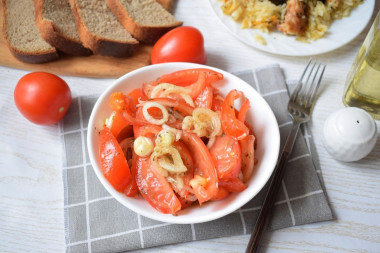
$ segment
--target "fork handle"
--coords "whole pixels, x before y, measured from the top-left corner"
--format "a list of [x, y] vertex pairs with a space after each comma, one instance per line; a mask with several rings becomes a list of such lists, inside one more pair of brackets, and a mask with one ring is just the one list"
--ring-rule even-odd
[[289, 157], [293, 148], [295, 141], [300, 125], [300, 123], [294, 122], [291, 130], [288, 136], [284, 147], [278, 162], [274, 170], [273, 176], [261, 210], [257, 219], [257, 221], [251, 236], [246, 250], [246, 253], [258, 252], [262, 237], [263, 234], [267, 226], [273, 205], [282, 181], [285, 170], [286, 165]]

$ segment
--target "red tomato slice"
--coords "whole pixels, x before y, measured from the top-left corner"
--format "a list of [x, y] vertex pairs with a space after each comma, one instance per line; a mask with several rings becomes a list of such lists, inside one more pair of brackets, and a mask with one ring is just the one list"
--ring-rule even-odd
[[155, 140], [157, 135], [162, 129], [162, 127], [157, 125], [149, 125], [139, 126], [135, 125], [134, 127], [133, 125], [133, 130], [135, 138], [137, 138], [140, 136], [144, 136], [150, 138], [151, 138], [152, 142], [155, 143]]
[[249, 134], [252, 135], [254, 135], [254, 132], [252, 124], [251, 126], [246, 120], [244, 123], [249, 130]]
[[177, 120], [173, 122], [167, 122], [166, 125], [170, 126], [170, 127], [178, 129], [182, 129], [182, 120]]
[[192, 151], [194, 164], [194, 175], [195, 179], [204, 179], [205, 183], [195, 180], [192, 186], [200, 204], [209, 200], [213, 198], [217, 194], [218, 190], [218, 181], [216, 169], [211, 156], [207, 148], [201, 139], [195, 134], [187, 131], [182, 131], [182, 139], [189, 149]]
[[[243, 103], [243, 104], [240, 109], [241, 110], [237, 113], [238, 117], [237, 115], [238, 120], [242, 121], [248, 129], [250, 135], [254, 135], [254, 131], [252, 125], [251, 125], [246, 121], [245, 120], [246, 115], [250, 107], [250, 102], [247, 98]], [[254, 136], [254, 143], [255, 141], [254, 148], [256, 148], [256, 139]]]
[[225, 189], [230, 192], [240, 192], [246, 189], [248, 187], [238, 178], [234, 178], [226, 181], [224, 180], [220, 180], [219, 182], [219, 186]]
[[131, 113], [135, 111], [135, 105], [134, 101], [132, 97], [126, 96], [121, 92], [113, 92], [110, 97], [110, 101], [109, 101], [111, 109], [115, 111], [120, 112], [126, 110]]
[[190, 96], [193, 100], [197, 98], [201, 92], [207, 85], [206, 78], [206, 74], [205, 72], [201, 72], [198, 77], [198, 80], [192, 84], [188, 86], [187, 87], [187, 88], [190, 92]]
[[244, 138], [249, 135], [249, 129], [245, 126], [244, 122], [241, 121], [236, 118], [234, 106], [234, 100], [239, 98], [243, 96], [243, 92], [235, 90], [231, 90], [227, 95], [222, 104], [221, 117], [222, 128], [225, 133], [234, 137], [239, 140], [243, 139]]
[[134, 197], [138, 194], [139, 190], [137, 185], [135, 179], [133, 178], [130, 183], [129, 183], [124, 191], [124, 194], [129, 197]]
[[105, 177], [116, 190], [120, 192], [124, 191], [127, 186], [131, 180], [131, 176], [128, 164], [123, 152], [116, 139], [112, 134], [108, 127], [104, 127], [100, 133], [99, 138], [100, 151], [99, 149], [101, 169]]
[[136, 159], [136, 182], [141, 194], [144, 198], [153, 207], [159, 211], [163, 213], [167, 213], [174, 214], [181, 210], [181, 204], [179, 200], [173, 190], [171, 186], [159, 170], [155, 168], [151, 162], [150, 157], [144, 158], [137, 156]]
[[[188, 104], [185, 100], [180, 93], [176, 92], [172, 92], [174, 93], [170, 93], [165, 96], [165, 98], [167, 98], [180, 101], [184, 103]], [[163, 96], [158, 96], [161, 97]]]
[[242, 158], [241, 154], [242, 152], [238, 141], [234, 138], [230, 136], [225, 134], [226, 135], [218, 136], [216, 137], [215, 141], [210, 150], [210, 153], [213, 159], [219, 179], [228, 179], [237, 177], [241, 171], [241, 162]]
[[133, 135], [132, 128], [132, 126], [128, 124], [119, 112], [113, 111], [109, 120], [111, 121], [106, 125], [109, 126], [111, 132], [116, 138], [119, 142], [124, 139]]
[[134, 137], [129, 137], [124, 139], [119, 143], [119, 144], [122, 150], [124, 155], [127, 160], [129, 166], [131, 169], [132, 159], [133, 147]]
[[242, 151], [242, 165], [241, 169], [243, 176], [243, 182], [247, 182], [253, 174], [253, 170], [255, 162], [254, 151], [255, 137], [252, 135], [250, 135], [245, 138], [241, 140], [240, 139], [240, 143]]
[[229, 196], [230, 194], [231, 193], [227, 190], [219, 186], [218, 190], [219, 188], [217, 195], [211, 200], [215, 200], [215, 201], [223, 199]]
[[133, 135], [133, 126], [131, 125], [129, 125], [127, 126], [121, 130], [116, 138], [118, 142], [122, 141], [123, 140], [126, 138], [132, 137]]
[[167, 107], [172, 107], [185, 115], [192, 115], [194, 108], [183, 101], [181, 100], [176, 100], [168, 98], [155, 98], [148, 101], [151, 102], [157, 102]]
[[223, 79], [223, 75], [220, 73], [212, 70], [206, 69], [189, 69], [185, 70], [182, 70], [165, 75], [162, 76], [155, 81], [150, 83], [143, 83], [143, 90], [147, 97], [150, 97], [150, 94], [155, 86], [161, 83], [168, 83], [176, 85], [186, 87], [189, 91], [192, 99], [196, 99], [201, 92], [207, 86], [216, 81]]
[[201, 92], [195, 100], [194, 102], [196, 106], [197, 107], [201, 107], [211, 109], [212, 104], [213, 100], [213, 91], [212, 87], [208, 86], [206, 86], [202, 92], [201, 90]]
[[246, 114], [250, 107], [250, 103], [249, 99], [246, 98], [241, 107], [239, 112], [238, 113], [238, 120], [242, 121], [243, 123], [245, 120]]
[[150, 95], [152, 91], [157, 84], [153, 83], [155, 82], [151, 83], [147, 83], [145, 81], [142, 85], [142, 88], [144, 95], [148, 98], [152, 97]]
[[178, 198], [181, 204], [181, 210], [182, 210], [190, 206], [195, 202], [191, 201], [190, 201], [184, 198], [178, 197], [180, 198]]
[[224, 99], [219, 95], [215, 95], [217, 96], [214, 96], [212, 101], [212, 105], [211, 109], [216, 112], [220, 111], [222, 110], [222, 106]]
[[[205, 72], [200, 72], [197, 77], [198, 77], [194, 82], [186, 86], [185, 86], [190, 96], [193, 100], [197, 98], [197, 97], [200, 93], [207, 85], [207, 73]], [[148, 96], [146, 97], [151, 97], [151, 93], [154, 87], [163, 82], [158, 82], [156, 81], [149, 84], [145, 84], [143, 85], [144, 93]], [[178, 86], [183, 86], [173, 83], [170, 84], [174, 84]]]
[[109, 101], [112, 110], [119, 112], [126, 122], [127, 124], [132, 125], [143, 125], [150, 124], [149, 122], [142, 118], [138, 119], [134, 117], [134, 114], [136, 110], [136, 106], [134, 102], [134, 98], [130, 96], [126, 96], [122, 93], [120, 92], [115, 92], [111, 94], [110, 99], [110, 103]]
[[135, 105], [139, 104], [139, 99], [142, 100], [147, 100], [147, 98], [144, 93], [142, 89], [138, 88], [137, 88], [133, 90], [132, 90], [127, 96], [131, 97], [133, 100]]
[[139, 191], [139, 189], [136, 182], [136, 173], [137, 175], [136, 161], [137, 155], [132, 151], [132, 160], [131, 171], [132, 179], [131, 181], [128, 185], [124, 192], [126, 196], [131, 197], [133, 197], [137, 195]]
[[[235, 108], [235, 114], [238, 119], [239, 120], [243, 122], [244, 122], [245, 126], [248, 128], [249, 132], [250, 135], [254, 135], [254, 131], [252, 125], [251, 125], [246, 121], [245, 120], [246, 115], [250, 107], [250, 101], [247, 99], [246, 99], [240, 109], [240, 111], [237, 111]], [[213, 104], [213, 108], [216, 107], [214, 111], [221, 110], [221, 106], [223, 101], [221, 97], [219, 95], [218, 97], [214, 98], [213, 103], [215, 103], [216, 105]]]
[[199, 77], [201, 73], [205, 73], [205, 85], [209, 85], [214, 82], [223, 79], [223, 74], [220, 73], [209, 69], [201, 68], [197, 68], [199, 69], [189, 69], [177, 71], [169, 74], [164, 75], [160, 77], [155, 81], [151, 84], [156, 85], [160, 83], [169, 83], [180, 86], [188, 86], [198, 81]]
[[143, 118], [137, 118], [133, 116], [126, 110], [122, 111], [121, 114], [122, 116], [128, 124], [132, 125], [136, 125], [140, 126], [150, 124], [152, 124]]

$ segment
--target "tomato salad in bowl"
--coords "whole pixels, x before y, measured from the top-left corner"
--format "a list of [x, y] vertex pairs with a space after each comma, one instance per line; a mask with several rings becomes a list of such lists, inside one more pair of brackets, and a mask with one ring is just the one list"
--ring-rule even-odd
[[[247, 202], [261, 189], [269, 178], [277, 159], [279, 143], [278, 125], [266, 101], [260, 101], [271, 114], [264, 116], [271, 125], [265, 126], [252, 120], [251, 106], [251, 98], [244, 85], [243, 91], [239, 89], [240, 85], [226, 91], [224, 86], [226, 73], [231, 79], [230, 74], [217, 69], [196, 64], [182, 63], [165, 63], [162, 68], [158, 65], [146, 67], [156, 69], [151, 76], [141, 73], [138, 78], [133, 78], [133, 73], [127, 74], [126, 81], [120, 81], [126, 86], [134, 86], [129, 88], [118, 85], [107, 90], [98, 101], [90, 118], [88, 133], [88, 142], [90, 158], [97, 176], [109, 192], [127, 207], [147, 217], [162, 221], [177, 223], [194, 223], [215, 219], [236, 210]], [[197, 209], [214, 209], [215, 215], [198, 211]], [[274, 148], [260, 147], [261, 143], [266, 146], [269, 139], [273, 142]], [[273, 152], [268, 157], [262, 152], [266, 150]], [[267, 173], [259, 171], [262, 166], [267, 167]], [[256, 156], [255, 147], [260, 152]], [[103, 110], [100, 119], [99, 109]], [[140, 80], [138, 85], [133, 79]], [[251, 186], [256, 183], [256, 187]]]

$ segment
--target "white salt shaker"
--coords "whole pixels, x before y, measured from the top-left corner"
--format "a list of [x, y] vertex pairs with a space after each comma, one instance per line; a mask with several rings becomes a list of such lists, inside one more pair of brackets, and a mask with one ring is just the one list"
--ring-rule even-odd
[[354, 107], [346, 107], [332, 114], [326, 119], [323, 130], [325, 147], [330, 154], [337, 160], [348, 162], [360, 160], [369, 154], [375, 146], [377, 139], [377, 130], [375, 121], [367, 112], [362, 109]]

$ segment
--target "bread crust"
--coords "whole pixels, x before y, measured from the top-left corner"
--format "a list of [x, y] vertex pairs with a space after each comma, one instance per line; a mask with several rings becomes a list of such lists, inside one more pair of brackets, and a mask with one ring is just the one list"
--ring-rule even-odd
[[14, 57], [21, 61], [26, 63], [37, 64], [45, 63], [53, 61], [58, 59], [59, 57], [57, 51], [49, 52], [42, 52], [38, 53], [30, 54], [26, 52], [19, 51], [19, 50], [13, 47], [8, 45], [10, 51]]
[[3, 7], [3, 11], [2, 16], [3, 14], [3, 36], [8, 47], [13, 56], [22, 62], [35, 64], [48, 62], [53, 61], [59, 58], [58, 52], [57, 52], [55, 48], [53, 48], [50, 50], [35, 52], [28, 52], [22, 51], [16, 48], [12, 45], [10, 43], [8, 40], [7, 35], [7, 25], [6, 4], [6, 0], [2, 0]]
[[91, 49], [94, 53], [106, 56], [121, 57], [126, 57], [131, 56], [138, 46], [138, 41], [125, 43], [125, 42], [113, 41], [96, 35], [92, 33], [88, 30], [86, 26], [81, 19], [76, 0], [69, 0], [70, 5], [73, 12], [74, 17], [79, 35], [84, 46]]
[[119, 22], [138, 40], [145, 43], [152, 44], [156, 42], [162, 35], [174, 28], [182, 25], [182, 22], [180, 21], [168, 26], [144, 26], [135, 22], [129, 15], [122, 4], [117, 0], [106, 0], [106, 3], [113, 13]]
[[67, 37], [63, 34], [59, 33], [55, 27], [54, 23], [50, 20], [44, 19], [43, 16], [43, 8], [44, 0], [34, 0], [35, 10], [36, 24], [40, 32], [42, 38], [51, 45], [55, 47], [59, 50], [63, 52], [71, 55], [82, 56], [87, 56], [92, 54], [90, 49], [84, 47], [80, 41], [76, 41], [72, 39]]

